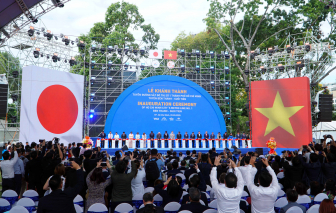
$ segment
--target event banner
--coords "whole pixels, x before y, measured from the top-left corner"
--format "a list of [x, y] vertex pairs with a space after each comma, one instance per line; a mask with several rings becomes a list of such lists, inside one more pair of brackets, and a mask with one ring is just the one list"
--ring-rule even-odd
[[156, 135], [159, 131], [162, 135], [166, 130], [169, 134], [173, 131], [176, 136], [179, 130], [183, 136], [186, 132], [190, 135], [193, 131], [196, 135], [199, 131], [203, 136], [206, 130], [210, 135], [212, 131], [217, 135], [218, 132], [224, 133], [226, 129], [223, 115], [214, 99], [201, 87], [193, 82], [180, 77], [170, 76], [155, 76], [139, 81], [127, 89], [121, 94], [113, 105], [110, 111], [106, 123], [105, 130], [108, 134], [111, 131], [114, 135], [117, 131], [120, 136], [123, 131], [128, 135], [132, 131], [134, 135], [138, 132], [141, 135], [146, 132], [147, 138], [151, 130]]
[[273, 80], [257, 81], [251, 82], [251, 104], [250, 109], [252, 112], [252, 139], [253, 147], [266, 147], [266, 142], [273, 136], [278, 148], [298, 148], [302, 145], [305, 145], [312, 141], [311, 108], [309, 79], [306, 77], [299, 77], [297, 78], [292, 78]]
[[82, 139], [83, 113], [83, 98], [84, 76], [35, 66], [23, 67], [22, 78], [21, 105], [20, 126], [20, 142], [38, 142], [40, 139], [51, 140], [55, 137], [60, 138], [60, 142], [65, 144], [75, 142], [80, 142]]

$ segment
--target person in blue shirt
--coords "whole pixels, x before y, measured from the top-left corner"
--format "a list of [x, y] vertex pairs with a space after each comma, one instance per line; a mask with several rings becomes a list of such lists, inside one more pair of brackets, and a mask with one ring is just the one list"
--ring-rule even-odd
[[18, 157], [19, 157], [17, 161], [14, 165], [14, 176], [15, 190], [18, 195], [19, 195], [21, 190], [22, 178], [23, 178], [25, 173], [24, 166], [23, 162], [20, 157], [22, 153], [20, 149], [17, 149]]
[[[231, 132], [228, 138], [229, 141], [231, 138], [232, 146], [235, 146], [235, 142], [234, 139], [235, 139], [232, 134]], [[228, 143], [227, 146], [225, 147], [228, 147]]]
[[[162, 180], [162, 176], [161, 172], [165, 165], [162, 159], [161, 158], [161, 154], [158, 154], [158, 153], [157, 149], [152, 149], [151, 152], [150, 159], [148, 159], [145, 163], [145, 169], [146, 167], [146, 163], [150, 160], [156, 160], [156, 163], [160, 172], [160, 175], [158, 179]], [[154, 186], [154, 182], [152, 182], [148, 181], [148, 186], [154, 187], [152, 186]]]
[[[3, 147], [2, 155], [3, 157], [4, 152], [8, 151], [7, 150], [7, 143], [5, 143]], [[1, 160], [2, 162], [3, 158], [2, 156], [0, 160]]]

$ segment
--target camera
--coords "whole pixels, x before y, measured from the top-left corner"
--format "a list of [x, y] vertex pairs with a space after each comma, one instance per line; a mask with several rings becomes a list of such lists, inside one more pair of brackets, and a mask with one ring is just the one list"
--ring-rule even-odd
[[331, 138], [331, 135], [330, 134], [325, 137], [327, 138]]
[[45, 139], [39, 139], [39, 142], [42, 143], [43, 143]]
[[59, 143], [59, 141], [60, 139], [56, 137], [55, 138], [55, 144]]
[[102, 162], [101, 165], [102, 167], [106, 167], [107, 165], [107, 163], [106, 162]]

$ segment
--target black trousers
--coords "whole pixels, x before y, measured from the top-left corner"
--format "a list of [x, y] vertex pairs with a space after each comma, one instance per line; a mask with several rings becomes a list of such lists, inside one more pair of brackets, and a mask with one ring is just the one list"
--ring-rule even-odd
[[212, 146], [213, 148], [217, 148], [216, 145], [215, 140], [212, 140]]
[[151, 148], [154, 148], [154, 139], [149, 140], [151, 141]]
[[185, 147], [188, 148], [189, 148], [189, 140], [185, 140]]
[[158, 140], [158, 148], [162, 148], [161, 145], [161, 140]]
[[196, 148], [196, 145], [195, 140], [192, 140], [192, 148]]
[[101, 148], [104, 148], [105, 142], [106, 141], [101, 140]]
[[179, 148], [182, 148], [182, 140], [178, 140], [179, 146]]
[[126, 143], [126, 140], [122, 140], [122, 145], [123, 147]]
[[138, 140], [136, 140], [136, 148], [140, 148], [140, 141]]
[[165, 140], [165, 148], [166, 148], [170, 147], [168, 145], [168, 140]]
[[20, 194], [22, 182], [22, 174], [15, 174], [14, 178], [15, 186], [15, 190], [18, 195]]
[[115, 140], [115, 148], [118, 148], [119, 141], [117, 140]]
[[42, 183], [40, 183], [40, 180], [36, 180], [36, 181], [37, 182], [29, 181], [28, 185], [28, 189], [36, 190], [38, 193], [40, 198], [44, 196], [44, 192]]
[[108, 140], [109, 144], [109, 147], [107, 148], [112, 148], [112, 140], [110, 140], [112, 139]]
[[2, 181], [2, 193], [7, 190], [9, 189], [14, 190], [15, 188], [14, 182], [14, 178], [3, 178]]

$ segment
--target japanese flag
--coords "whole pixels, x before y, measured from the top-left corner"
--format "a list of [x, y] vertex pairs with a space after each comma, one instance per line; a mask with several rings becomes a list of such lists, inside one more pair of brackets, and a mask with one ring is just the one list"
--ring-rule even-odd
[[22, 78], [21, 105], [20, 126], [20, 142], [36, 142], [40, 139], [50, 140], [55, 137], [60, 138], [60, 143], [68, 144], [69, 143], [82, 141], [83, 107], [83, 98], [84, 76], [35, 66], [23, 67]]
[[149, 50], [149, 58], [156, 59], [162, 59], [162, 51], [160, 50]]

